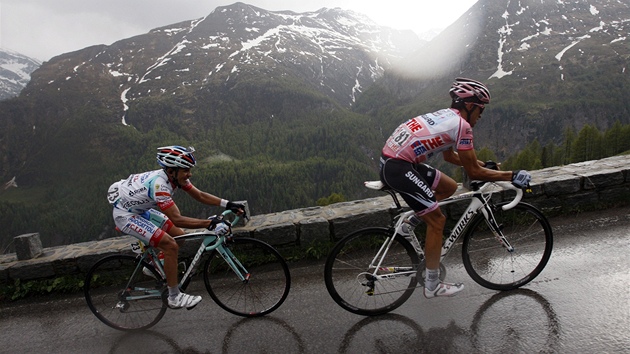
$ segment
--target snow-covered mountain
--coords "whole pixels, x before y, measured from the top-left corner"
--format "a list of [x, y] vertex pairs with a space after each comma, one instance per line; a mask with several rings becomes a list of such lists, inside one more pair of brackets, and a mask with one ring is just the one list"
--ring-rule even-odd
[[6, 49], [0, 48], [0, 100], [2, 100], [17, 96], [27, 84], [30, 80], [31, 73], [37, 69], [42, 64], [39, 61]]
[[268, 81], [290, 81], [304, 89], [317, 91], [348, 108], [355, 102], [359, 94], [377, 80], [397, 61], [416, 50], [424, 44], [412, 31], [400, 31], [380, 26], [361, 14], [339, 9], [324, 8], [314, 12], [298, 13], [286, 11], [274, 12], [241, 3], [219, 7], [206, 17], [154, 29], [146, 34], [119, 41], [109, 46], [96, 46], [53, 58], [35, 73], [28, 93], [50, 90], [77, 90], [93, 94], [93, 99], [106, 100], [109, 107], [118, 107], [122, 116], [141, 98], [170, 96], [190, 103], [192, 97], [208, 91], [226, 91], [235, 86]]
[[583, 72], [602, 64], [601, 60], [617, 62], [616, 69], [618, 74], [624, 74], [630, 52], [630, 2], [623, 0], [479, 0], [468, 12], [441, 33], [428, 45], [421, 49], [422, 53], [429, 52], [433, 55], [414, 55], [410, 71], [420, 77], [431, 77], [453, 72], [465, 72], [482, 80], [509, 79], [518, 87], [523, 81], [547, 76], [557, 78], [561, 81], [575, 75], [572, 68], [578, 66]]
[[[143, 131], [151, 130], [157, 120], [186, 121], [193, 131], [205, 131], [218, 124], [252, 124], [271, 117], [281, 121], [300, 121], [306, 113], [343, 107], [374, 116], [379, 121], [398, 120], [404, 105], [423, 110], [443, 105], [448, 86], [455, 76], [466, 76], [487, 82], [493, 94], [492, 109], [483, 115], [486, 127], [475, 134], [479, 141], [507, 154], [535, 139], [545, 142], [560, 137], [564, 128], [571, 125], [578, 129], [587, 123], [606, 128], [616, 120], [626, 124], [630, 118], [627, 93], [630, 72], [627, 67], [630, 54], [630, 2], [619, 0], [479, 0], [471, 9], [427, 44], [410, 31], [398, 31], [380, 26], [359, 14], [339, 9], [325, 9], [304, 13], [269, 11], [242, 3], [217, 8], [205, 17], [157, 28], [148, 33], [119, 41], [111, 45], [98, 45], [52, 58], [32, 74], [32, 79], [20, 96], [38, 102], [63, 103], [63, 107], [55, 109], [52, 104], [42, 105], [25, 126], [54, 127], [65, 117], [58, 111], [81, 112], [87, 107], [98, 110], [101, 122], [136, 126]], [[402, 63], [408, 63], [408, 71], [399, 71]], [[506, 130], [519, 132], [516, 136], [503, 134]]]
[[[558, 136], [564, 125], [564, 110], [588, 100], [595, 102], [576, 111], [572, 119], [581, 125], [594, 122], [603, 128], [616, 119], [627, 122], [627, 106], [616, 106], [626, 101], [630, 47], [630, 3], [622, 0], [479, 0], [471, 9], [427, 44], [410, 31], [399, 31], [379, 26], [362, 15], [336, 8], [304, 13], [269, 11], [242, 3], [217, 8], [206, 17], [157, 28], [148, 33], [119, 41], [109, 46], [99, 45], [53, 58], [35, 71], [22, 95], [35, 97], [44, 94], [73, 98], [64, 103], [65, 109], [88, 106], [102, 108], [111, 115], [111, 121], [138, 126], [139, 120], [150, 121], [134, 113], [134, 107], [156, 106], [156, 101], [183, 111], [179, 116], [194, 123], [226, 121], [225, 115], [242, 117], [247, 124], [263, 117], [288, 115], [294, 120], [296, 108], [327, 107], [331, 101], [343, 107], [358, 108], [363, 93], [384, 77], [394, 97], [383, 104], [443, 102], [446, 88], [454, 76], [467, 76], [487, 82], [497, 100], [486, 119], [501, 121], [496, 127], [516, 127], [510, 120], [516, 111], [531, 117], [539, 126], [525, 120], [520, 121], [532, 135], [522, 137], [521, 143], [543, 135], [544, 140]], [[381, 94], [376, 93], [360, 112], [379, 112]], [[526, 102], [531, 108], [499, 107], [502, 102]], [[402, 63], [408, 63], [408, 71], [399, 71]], [[554, 117], [542, 121], [537, 116]]]

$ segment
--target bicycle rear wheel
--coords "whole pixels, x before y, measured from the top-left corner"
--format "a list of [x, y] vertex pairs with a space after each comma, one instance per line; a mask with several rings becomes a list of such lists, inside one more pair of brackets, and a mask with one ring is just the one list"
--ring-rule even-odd
[[242, 237], [228, 240], [224, 247], [233, 254], [237, 261], [241, 263], [248, 272], [246, 280], [241, 280], [229, 266], [216, 249], [212, 252], [205, 265], [203, 275], [206, 288], [209, 294], [218, 305], [227, 311], [236, 315], [247, 317], [256, 317], [265, 315], [274, 311], [284, 302], [288, 295], [291, 281], [288, 265], [279, 253], [270, 245], [257, 239]]
[[[111, 255], [98, 260], [87, 273], [84, 285], [84, 293], [88, 306], [97, 318], [110, 327], [120, 330], [137, 330], [149, 328], [157, 323], [163, 316], [167, 308], [166, 303], [163, 299], [166, 287], [165, 282], [152, 266], [144, 262], [140, 262], [139, 258], [129, 255]], [[144, 274], [150, 272], [151, 276]], [[144, 272], [143, 267], [147, 268]]]
[[[419, 263], [419, 259], [411, 244], [401, 237], [395, 237], [381, 264], [380, 269], [376, 274], [377, 278], [373, 276], [375, 269], [371, 267], [374, 258], [379, 250], [391, 236], [391, 231], [384, 228], [369, 228], [356, 231], [339, 241], [330, 253], [326, 261], [324, 274], [325, 282], [328, 292], [336, 303], [347, 311], [361, 315], [379, 315], [392, 311], [401, 305], [410, 297], [418, 283], [417, 274]], [[373, 262], [378, 263], [378, 259]]]
[[506, 203], [498, 204], [493, 211], [494, 216], [504, 235], [514, 250], [510, 252], [502, 246], [489, 227], [485, 218], [481, 214], [473, 220], [464, 238], [462, 251], [463, 263], [468, 273], [474, 281], [487, 288], [497, 290], [510, 290], [515, 289], [528, 283], [541, 273], [550, 258], [553, 244], [552, 230], [548, 221], [538, 209], [526, 203], [520, 203], [513, 208], [505, 211], [500, 207]]

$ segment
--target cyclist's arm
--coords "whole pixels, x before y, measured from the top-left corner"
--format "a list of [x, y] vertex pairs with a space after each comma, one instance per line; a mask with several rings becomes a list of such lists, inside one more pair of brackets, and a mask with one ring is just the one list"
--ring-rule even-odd
[[222, 199], [206, 192], [200, 190], [194, 186], [189, 189], [185, 189], [186, 193], [188, 193], [192, 198], [201, 203], [208, 205], [217, 206], [221, 206]]
[[477, 159], [474, 149], [459, 151], [456, 153], [461, 164], [464, 168], [470, 179], [485, 181], [512, 181], [512, 171], [498, 171], [481, 167], [485, 164]]
[[[453, 148], [451, 148], [443, 152], [443, 156], [444, 160], [450, 163], [460, 166], [462, 166], [462, 163], [459, 157], [458, 152], [454, 151]], [[478, 165], [483, 167], [485, 164], [483, 161], [477, 160]]]
[[193, 229], [202, 228], [207, 228], [211, 225], [211, 220], [200, 219], [183, 216], [180, 211], [177, 205], [173, 203], [173, 204], [165, 209], [160, 210], [172, 221], [174, 225], [180, 228], [189, 228]]

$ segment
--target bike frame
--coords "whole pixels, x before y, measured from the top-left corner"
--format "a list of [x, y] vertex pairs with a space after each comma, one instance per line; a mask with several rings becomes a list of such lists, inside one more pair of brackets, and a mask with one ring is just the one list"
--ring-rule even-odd
[[[492, 195], [496, 192], [507, 189], [516, 191], [516, 195], [512, 201], [502, 207], [504, 211], [512, 208], [519, 203], [522, 198], [523, 193], [522, 189], [517, 188], [510, 183], [506, 182], [484, 183], [478, 190], [464, 193], [446, 198], [438, 203], [440, 207], [457, 202], [470, 199], [470, 203], [456, 224], [449, 236], [443, 243], [441, 253], [440, 262], [447, 256], [455, 242], [463, 235], [467, 227], [477, 214], [481, 211], [488, 225], [499, 242], [505, 247], [508, 252], [513, 252], [514, 248], [509, 243], [503, 234], [495, 219], [489, 203]], [[376, 275], [377, 271], [382, 271], [387, 270], [397, 275], [410, 275], [415, 274], [416, 270], [409, 267], [397, 267], [394, 269], [388, 269], [381, 266], [384, 259], [396, 235], [392, 235], [383, 244], [371, 262], [370, 268], [375, 270], [371, 275], [376, 279], [388, 278], [392, 274], [386, 274]], [[394, 225], [394, 230], [398, 229], [406, 219], [415, 213], [414, 209], [398, 214], [397, 219]], [[420, 246], [417, 236], [413, 234], [411, 242], [421, 261], [424, 260], [424, 252]], [[397, 206], [400, 206], [394, 192], [390, 190], [388, 192], [394, 199]], [[494, 186], [503, 187], [498, 191]], [[368, 188], [375, 189], [367, 183]]]
[[202, 256], [205, 252], [209, 252], [216, 249], [222, 257], [236, 274], [241, 281], [247, 281], [249, 278], [249, 273], [245, 267], [241, 263], [232, 253], [230, 249], [224, 246], [228, 238], [233, 235], [217, 236], [208, 230], [195, 233], [191, 233], [180, 237], [176, 237], [176, 239], [193, 238], [203, 237], [202, 242], [188, 268], [180, 282], [180, 286], [185, 285], [196, 269]]
[[[192, 261], [188, 266], [186, 271], [179, 283], [180, 288], [185, 288], [197, 268], [202, 256], [205, 252], [210, 252], [216, 249], [229, 266], [239, 278], [242, 282], [248, 282], [250, 274], [237, 258], [233, 254], [230, 249], [224, 246], [226, 241], [234, 235], [232, 233], [218, 237], [212, 230], [204, 230], [175, 237], [176, 240], [202, 238], [202, 241]], [[166, 275], [162, 263], [158, 261], [150, 262], [150, 260], [158, 260], [158, 253], [156, 248], [141, 244], [141, 251], [140, 260], [152, 264], [165, 281]], [[130, 297], [126, 300], [135, 300], [158, 296], [160, 296], [160, 292], [153, 289], [146, 289], [147, 295]], [[130, 282], [138, 272], [142, 272], [142, 263], [139, 263], [129, 281]], [[240, 220], [237, 215], [232, 223], [235, 224]], [[232, 212], [228, 210], [223, 213], [224, 216]], [[128, 282], [127, 288], [130, 286]]]

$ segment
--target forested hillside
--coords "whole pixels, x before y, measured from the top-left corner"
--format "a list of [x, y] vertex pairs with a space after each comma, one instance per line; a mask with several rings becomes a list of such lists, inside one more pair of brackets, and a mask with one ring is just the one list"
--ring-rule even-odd
[[[248, 200], [252, 214], [259, 214], [315, 205], [318, 200], [339, 192], [351, 199], [367, 197], [362, 181], [378, 177], [376, 173], [381, 132], [375, 129], [369, 118], [340, 108], [329, 102], [330, 109], [322, 110], [294, 111], [301, 121], [286, 120], [284, 116], [271, 116], [252, 122], [241, 122], [242, 116], [225, 115], [225, 123], [212, 125], [203, 131], [192, 130], [186, 133], [172, 128], [180, 123], [166, 115], [144, 131], [120, 125], [113, 126], [99, 122], [99, 110], [88, 110], [73, 117], [60, 126], [49, 127], [50, 135], [41, 138], [39, 147], [29, 156], [30, 163], [19, 168], [18, 187], [0, 191], [2, 200], [0, 224], [5, 226], [4, 247], [8, 244], [13, 236], [29, 232], [40, 232], [46, 245], [71, 243], [115, 235], [111, 218], [111, 210], [105, 198], [107, 188], [114, 181], [125, 178], [130, 174], [158, 168], [155, 157], [156, 147], [170, 144], [191, 145], [197, 149], [198, 167], [193, 170], [193, 183], [199, 188], [227, 199]], [[181, 192], [176, 195], [181, 211], [189, 215], [204, 217], [221, 211], [200, 206]], [[18, 152], [25, 136], [6, 137]], [[150, 115], [155, 106], [151, 106], [146, 113], [140, 107], [135, 110], [136, 117]]]
[[[0, 225], [4, 225], [3, 249], [9, 246], [13, 235], [39, 231], [48, 245], [72, 243], [115, 235], [111, 218], [111, 210], [105, 199], [106, 188], [115, 180], [125, 178], [128, 174], [157, 168], [154, 148], [166, 142], [196, 146], [199, 167], [194, 169], [193, 181], [198, 187], [225, 198], [236, 200], [248, 200], [253, 214], [258, 214], [318, 205], [318, 201], [330, 197], [335, 201], [360, 199], [380, 195], [363, 188], [363, 181], [378, 178], [377, 166], [379, 146], [364, 145], [364, 141], [381, 141], [381, 133], [365, 122], [368, 117], [341, 111], [326, 118], [312, 117], [317, 129], [307, 125], [284, 128], [275, 126], [272, 120], [258, 126], [257, 134], [245, 133], [236, 126], [218, 131], [206, 139], [183, 140], [160, 125], [146, 134], [120, 127], [111, 143], [110, 154], [103, 155], [101, 151], [93, 151], [90, 143], [81, 139], [81, 129], [76, 129], [74, 135], [62, 145], [46, 146], [42, 151], [41, 163], [48, 161], [47, 154], [65, 154], [63, 167], [52, 161], [47, 167], [48, 174], [37, 178], [50, 184], [54, 188], [23, 187], [0, 190]], [[478, 147], [479, 159], [503, 161], [503, 169], [535, 169], [601, 158], [630, 152], [630, 126], [616, 122], [611, 129], [601, 131], [589, 124], [579, 131], [567, 128], [560, 144], [550, 143], [543, 146], [536, 139], [524, 149], [503, 160], [487, 147]], [[182, 211], [192, 216], [206, 217], [221, 210], [200, 205], [181, 192], [175, 197]], [[96, 171], [108, 171], [90, 174], [89, 183], [69, 184], [54, 181], [72, 181], [76, 173], [89, 174], [92, 167]], [[438, 156], [433, 162], [447, 173], [459, 179], [459, 169], [442, 162]], [[72, 166], [81, 154], [80, 161], [92, 161], [93, 165]], [[218, 146], [212, 142], [220, 135], [223, 143]], [[224, 151], [244, 151], [240, 154], [228, 155]]]

